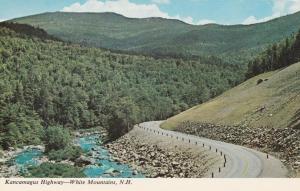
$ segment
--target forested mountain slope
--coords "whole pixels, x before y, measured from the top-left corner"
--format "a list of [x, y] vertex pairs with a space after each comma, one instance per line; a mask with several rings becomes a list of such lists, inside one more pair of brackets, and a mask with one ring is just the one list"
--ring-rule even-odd
[[195, 56], [204, 55], [216, 55], [232, 63], [246, 64], [249, 60], [268, 45], [288, 37], [299, 29], [300, 23], [300, 12], [263, 23], [245, 26], [241, 25], [225, 26], [213, 24], [198, 26], [190, 25], [177, 20], [171, 20], [159, 18], [154, 18], [138, 19], [128, 18], [112, 13], [70, 13], [56, 12], [54, 13], [47, 13], [15, 19], [16, 22], [30, 24], [44, 29], [50, 34], [65, 40], [90, 46], [107, 48], [110, 49], [134, 52], [157, 56], [166, 56], [190, 58]]
[[0, 144], [4, 149], [10, 146], [26, 145], [39, 143], [46, 127], [58, 126], [70, 129], [88, 128], [101, 126], [108, 129], [112, 137], [120, 136], [136, 123], [143, 121], [162, 119], [166, 118], [217, 95], [235, 85], [242, 80], [240, 67], [223, 62], [214, 57], [208, 58], [204, 57], [193, 61], [185, 61], [173, 59], [155, 59], [150, 57], [111, 53], [111, 52], [96, 48], [89, 48], [54, 40], [49, 40], [48, 35], [29, 35], [43, 33], [38, 29], [32, 27], [25, 34], [12, 28], [21, 28], [16, 23], [14, 27], [0, 26]]
[[220, 96], [210, 101], [192, 108], [169, 119], [163, 124], [163, 128], [174, 129], [181, 123], [185, 121], [198, 122], [225, 125], [236, 125], [240, 126], [280, 128], [299, 126], [300, 117], [299, 113], [300, 107], [300, 63], [296, 63], [286, 68], [266, 73], [253, 77], [240, 85], [224, 93]]
[[250, 79], [236, 87], [224, 93], [220, 96], [206, 103], [197, 106], [169, 119], [163, 126], [166, 128], [174, 128], [184, 121], [192, 121], [213, 123], [214, 124], [251, 126], [262, 127], [260, 126], [277, 127], [300, 127], [300, 87], [300, 30], [298, 33], [285, 40], [275, 43], [265, 51], [261, 53], [254, 59], [249, 62], [246, 77]]

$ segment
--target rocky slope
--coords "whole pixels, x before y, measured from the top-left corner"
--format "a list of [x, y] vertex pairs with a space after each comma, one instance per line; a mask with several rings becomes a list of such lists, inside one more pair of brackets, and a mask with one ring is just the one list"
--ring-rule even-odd
[[300, 168], [300, 129], [292, 128], [284, 128], [280, 129], [263, 127], [259, 128], [251, 128], [246, 126], [242, 127], [238, 126], [232, 126], [216, 125], [208, 123], [192, 122], [183, 122], [175, 129], [178, 131], [199, 136], [204, 137], [211, 139], [218, 140], [230, 143], [241, 145], [268, 153], [271, 153], [276, 156], [280, 158], [287, 166], [291, 167], [294, 172], [299, 172]]
[[137, 129], [133, 129], [132, 131], [115, 141], [106, 145], [111, 154], [114, 156], [114, 160], [128, 164], [133, 168], [149, 177], [157, 178], [158, 177], [170, 177], [193, 178], [197, 178], [204, 177], [210, 167], [219, 162], [217, 158], [209, 155], [207, 151], [201, 150], [198, 148], [193, 148], [193, 146], [178, 142], [173, 142], [173, 140], [167, 138], [145, 133], [144, 131]]

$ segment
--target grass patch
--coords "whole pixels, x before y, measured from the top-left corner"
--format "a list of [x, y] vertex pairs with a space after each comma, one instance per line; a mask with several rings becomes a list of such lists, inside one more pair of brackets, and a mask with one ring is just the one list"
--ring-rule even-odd
[[[169, 129], [173, 129], [180, 123], [184, 121], [205, 122], [226, 125], [239, 125], [246, 124], [254, 127], [263, 126], [279, 128], [283, 128], [289, 126], [300, 107], [300, 62], [284, 69], [259, 75], [222, 94], [218, 97], [210, 101], [192, 108], [169, 119], [164, 123], [162, 124], [162, 128]], [[269, 79], [259, 84], [256, 83], [260, 79]]]

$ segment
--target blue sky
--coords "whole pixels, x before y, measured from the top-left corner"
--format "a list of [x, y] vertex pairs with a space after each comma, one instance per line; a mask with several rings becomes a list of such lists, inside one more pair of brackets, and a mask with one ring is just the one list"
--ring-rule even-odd
[[151, 17], [159, 17], [179, 19], [190, 24], [204, 24], [208, 23], [231, 24], [249, 24], [266, 21], [280, 16], [296, 12], [300, 10], [300, 0], [0, 0], [0, 20], [4, 20], [13, 18], [45, 12], [61, 11], [72, 12], [115, 12], [130, 17], [140, 18]]

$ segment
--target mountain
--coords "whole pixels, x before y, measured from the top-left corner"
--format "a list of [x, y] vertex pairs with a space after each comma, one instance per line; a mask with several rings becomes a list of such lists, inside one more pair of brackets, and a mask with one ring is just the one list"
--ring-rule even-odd
[[170, 129], [174, 129], [181, 123], [185, 121], [198, 122], [203, 122], [224, 125], [246, 125], [252, 127], [272, 127], [276, 128], [295, 127], [299, 127], [300, 121], [300, 63], [296, 63], [286, 68], [262, 74], [248, 80], [236, 87], [224, 93], [218, 97], [210, 101], [192, 108], [169, 119], [162, 125], [165, 128]]
[[8, 22], [0, 22], [0, 28], [5, 28], [9, 29], [17, 34], [25, 36], [23, 35], [25, 35], [29, 36], [34, 37], [45, 40], [51, 40], [58, 41], [59, 39], [54, 37], [54, 36], [49, 35], [45, 30], [38, 28], [36, 28], [26, 24], [16, 24]]
[[56, 40], [43, 31], [28, 25], [11, 23], [0, 23], [0, 30], [0, 148], [6, 149], [11, 146], [36, 145], [42, 141], [43, 130], [47, 127], [62, 127], [70, 129], [104, 127], [109, 131], [111, 138], [115, 138], [125, 133], [135, 124], [139, 122], [166, 118], [185, 110], [200, 102], [204, 102], [237, 84], [241, 81], [241, 68], [235, 65], [229, 65], [215, 58], [193, 61], [170, 59], [155, 59], [151, 57], [112, 53], [112, 52], [98, 48], [92, 48]]
[[213, 24], [194, 26], [180, 21], [160, 18], [149, 18], [141, 19], [129, 18], [113, 13], [71, 13], [55, 12], [53, 13], [47, 13], [20, 18], [12, 20], [15, 22], [28, 24], [39, 27], [47, 31], [48, 33], [64, 40], [95, 47], [100, 47], [115, 50], [133, 52], [141, 54], [145, 54], [159, 57], [160, 56], [185, 57], [186, 58], [196, 57], [200, 55], [214, 55], [234, 63], [245, 63], [268, 45], [282, 40], [300, 29], [300, 12], [279, 18], [263, 23], [251, 25], [242, 25], [226, 26]]

